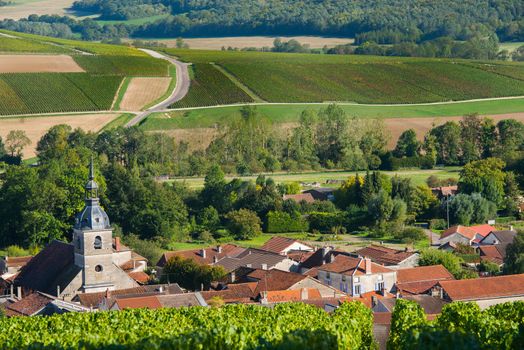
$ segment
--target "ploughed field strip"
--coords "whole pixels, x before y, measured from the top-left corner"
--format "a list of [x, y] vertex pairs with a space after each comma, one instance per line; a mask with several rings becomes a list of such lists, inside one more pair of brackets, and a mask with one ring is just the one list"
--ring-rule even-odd
[[65, 55], [0, 55], [0, 73], [25, 73], [62, 72], [64, 73], [85, 72], [75, 61], [71, 56]]
[[236, 85], [230, 79], [211, 64], [207, 63], [197, 63], [192, 65], [194, 76], [191, 81], [190, 89], [187, 95], [181, 100], [171, 106], [173, 108], [180, 108], [240, 103], [253, 102], [253, 99], [245, 92]]
[[[483, 62], [460, 60], [339, 55], [287, 54], [252, 52], [222, 52], [190, 50], [165, 49], [166, 52], [185, 61], [200, 64], [211, 62], [221, 66], [263, 99], [269, 102], [351, 102], [371, 104], [392, 104], [438, 102], [524, 95], [524, 64], [501, 62]], [[221, 94], [227, 94], [228, 86], [224, 82]], [[199, 89], [197, 76], [193, 89]], [[209, 101], [202, 101], [201, 106], [209, 105]]]
[[153, 102], [163, 96], [169, 87], [172, 78], [159, 78], [132, 78], [120, 103], [120, 110], [135, 111], [141, 110], [145, 106]]
[[62, 53], [71, 53], [71, 50], [57, 45], [53, 45], [27, 40], [16, 38], [2, 37], [0, 41], [0, 53]]

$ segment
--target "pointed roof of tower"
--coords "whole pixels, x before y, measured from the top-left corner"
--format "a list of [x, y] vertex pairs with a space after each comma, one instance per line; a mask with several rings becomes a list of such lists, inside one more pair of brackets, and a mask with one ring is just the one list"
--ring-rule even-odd
[[110, 228], [110, 223], [107, 213], [99, 206], [98, 191], [98, 185], [94, 179], [94, 162], [92, 157], [89, 168], [89, 179], [85, 186], [86, 191], [85, 206], [81, 212], [77, 216], [75, 226], [76, 229], [89, 230], [102, 230]]

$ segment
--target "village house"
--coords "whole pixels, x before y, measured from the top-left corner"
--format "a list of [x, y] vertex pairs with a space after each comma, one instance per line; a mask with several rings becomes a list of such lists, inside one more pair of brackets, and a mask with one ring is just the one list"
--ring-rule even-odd
[[467, 227], [462, 225], [453, 226], [442, 232], [440, 238], [440, 242], [441, 248], [449, 249], [452, 244], [460, 244], [476, 246], [478, 245], [480, 241], [490, 233], [496, 230], [496, 228], [490, 225], [484, 224], [486, 225], [480, 225]]
[[513, 230], [504, 230], [502, 231], [492, 231], [483, 238], [479, 243], [480, 246], [485, 245], [493, 245], [512, 244], [517, 234], [517, 232]]
[[299, 194], [293, 194], [285, 195], [283, 196], [283, 200], [292, 200], [298, 203], [304, 202], [308, 203], [312, 203], [316, 200], [315, 199], [311, 193], [301, 193]]
[[297, 271], [298, 263], [284, 255], [277, 254], [257, 249], [250, 248], [235, 257], [225, 257], [217, 261], [214, 265], [217, 266], [222, 266], [226, 272], [231, 272], [242, 266], [266, 270], [276, 269], [284, 271]]
[[317, 289], [323, 298], [334, 297], [341, 297], [347, 295], [338, 289], [309, 276], [291, 272], [287, 272], [274, 269], [272, 270], [265, 270], [242, 267], [229, 274], [226, 281], [217, 289], [228, 288], [234, 283], [246, 283], [255, 282], [254, 292], [254, 296], [258, 296], [262, 292], [288, 290], [299, 290], [303, 288]]
[[492, 231], [481, 240], [477, 249], [479, 254], [482, 261], [489, 261], [496, 264], [500, 267], [502, 267], [504, 263], [506, 256], [506, 250], [509, 244], [513, 243], [514, 240], [518, 232], [511, 230], [506, 231]]
[[392, 289], [396, 281], [396, 271], [372, 262], [370, 258], [357, 258], [346, 256], [341, 254], [336, 256], [332, 256], [332, 262], [327, 263], [318, 267], [318, 279], [323, 282], [353, 296], [359, 296], [367, 292], [376, 291], [384, 293]]
[[293, 239], [287, 237], [275, 236], [268, 240], [260, 249], [261, 250], [281, 255], [287, 255], [288, 253], [299, 252], [310, 252], [314, 251], [314, 248], [308, 245]]
[[397, 280], [391, 292], [396, 293], [400, 296], [405, 297], [411, 295], [417, 295], [426, 294], [430, 291], [441, 281], [454, 280], [454, 276], [442, 265], [435, 265], [431, 266], [424, 266], [402, 269], [397, 270]]
[[[72, 244], [54, 240], [27, 263], [21, 270], [14, 281], [14, 286], [23, 288], [23, 294], [27, 295], [33, 292], [40, 292], [66, 300], [70, 300], [80, 293], [91, 293], [100, 291], [129, 288], [138, 286], [137, 282], [119, 265], [133, 259], [133, 254], [129, 251], [120, 251], [114, 244], [112, 230], [108, 216], [99, 204], [98, 193], [98, 186], [94, 179], [93, 163], [91, 162], [88, 182], [85, 187], [85, 207], [77, 216], [74, 227]], [[136, 257], [137, 261], [132, 272], [143, 270], [145, 259]]]
[[13, 296], [0, 306], [7, 317], [46, 315], [59, 314], [69, 312], [87, 312], [92, 311], [88, 308], [80, 305], [76, 303], [65, 301], [44, 293], [38, 292], [30, 294], [23, 298], [19, 299]]
[[417, 252], [411, 251], [406, 248], [405, 250], [398, 250], [386, 247], [382, 245], [371, 245], [352, 252], [351, 255], [357, 257], [368, 257], [374, 262], [381, 265], [387, 266], [392, 269], [401, 268], [413, 267], [418, 265], [419, 255]]
[[246, 249], [233, 244], [227, 244], [223, 245], [220, 245], [213, 247], [198, 249], [165, 252], [158, 261], [156, 265], [160, 271], [170, 259], [176, 256], [186, 259], [189, 259], [200, 265], [212, 265], [226, 257], [238, 257], [242, 253], [246, 251]]
[[[429, 320], [433, 319], [442, 312], [442, 309], [448, 302], [440, 298], [427, 295], [408, 295], [401, 298], [403, 299], [415, 302], [422, 307]], [[384, 298], [382, 299], [377, 299], [375, 303], [372, 308], [373, 313], [392, 313], [398, 299], [396, 298]]]
[[334, 188], [324, 187], [316, 187], [318, 188], [313, 188], [302, 192], [302, 193], [307, 194], [311, 194], [311, 196], [315, 199], [313, 200], [328, 201], [334, 201], [335, 197], [334, 193], [335, 189]]
[[510, 275], [462, 280], [454, 280], [440, 281], [434, 289], [433, 294], [438, 294], [444, 300], [450, 302], [462, 301], [463, 302], [475, 302], [483, 309], [496, 304], [513, 301], [524, 301], [524, 274]]
[[150, 309], [187, 307], [196, 306], [207, 306], [207, 304], [199, 292], [178, 294], [162, 294], [146, 296], [114, 295], [108, 290], [98, 306], [99, 311], [114, 311], [128, 309], [134, 309], [145, 308]]

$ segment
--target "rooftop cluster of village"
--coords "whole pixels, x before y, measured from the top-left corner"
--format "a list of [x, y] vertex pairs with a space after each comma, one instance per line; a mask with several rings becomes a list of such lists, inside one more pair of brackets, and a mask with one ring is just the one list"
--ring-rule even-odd
[[[466, 251], [477, 257], [464, 268], [475, 274], [475, 278], [457, 279], [457, 271], [450, 271], [441, 264], [420, 264], [421, 253], [409, 248], [394, 249], [382, 244], [371, 244], [352, 251], [324, 244], [314, 244], [276, 235], [259, 248], [247, 248], [232, 244], [215, 245], [199, 249], [165, 252], [158, 261], [149, 261], [126, 246], [114, 234], [108, 215], [99, 204], [98, 189], [92, 166], [86, 187], [85, 208], [77, 215], [72, 242], [54, 241], [34, 256], [18, 257], [6, 257], [0, 261], [0, 291], [2, 312], [8, 317], [43, 315], [70, 312], [96, 312], [134, 308], [164, 308], [197, 306], [214, 307], [232, 303], [255, 304], [267, 306], [285, 302], [298, 302], [311, 304], [330, 312], [346, 301], [359, 301], [373, 310], [376, 338], [384, 344], [395, 302], [400, 298], [411, 300], [420, 304], [430, 319], [440, 313], [444, 305], [457, 301], [475, 302], [482, 308], [507, 301], [524, 300], [524, 274], [497, 276], [476, 269], [480, 262], [488, 262], [502, 268], [508, 246], [512, 244], [518, 234], [510, 226], [508, 230], [499, 230], [492, 225], [452, 226], [431, 240], [432, 251]], [[306, 200], [318, 190], [289, 197], [296, 200]], [[452, 194], [456, 187], [434, 189], [447, 195]]]

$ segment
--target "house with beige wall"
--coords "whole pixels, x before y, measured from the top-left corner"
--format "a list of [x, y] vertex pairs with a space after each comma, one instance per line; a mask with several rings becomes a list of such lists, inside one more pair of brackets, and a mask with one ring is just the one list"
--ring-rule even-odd
[[359, 296], [370, 291], [386, 292], [390, 291], [396, 282], [396, 271], [372, 262], [370, 258], [356, 258], [343, 255], [332, 256], [331, 262], [318, 267], [318, 274], [317, 278], [322, 282], [352, 296]]

